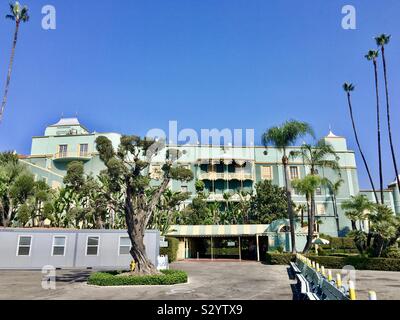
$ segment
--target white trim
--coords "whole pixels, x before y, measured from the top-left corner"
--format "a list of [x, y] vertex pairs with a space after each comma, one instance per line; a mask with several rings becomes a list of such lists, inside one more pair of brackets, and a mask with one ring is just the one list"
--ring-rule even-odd
[[[64, 257], [66, 255], [67, 243], [67, 236], [65, 235], [53, 235], [52, 247], [51, 252], [51, 256], [58, 257]], [[65, 240], [63, 248], [64, 247], [63, 255], [54, 255], [54, 247], [60, 247], [62, 246], [58, 246], [60, 245], [55, 246], [55, 238], [64, 238]]]
[[[99, 256], [100, 246], [100, 239], [101, 239], [100, 235], [87, 235], [86, 240], [85, 252], [85, 256]], [[97, 250], [96, 255], [91, 254], [87, 254], [88, 244], [88, 239], [90, 238], [98, 238]], [[91, 247], [94, 247], [94, 245], [91, 245]]]
[[[16, 256], [19, 257], [29, 257], [31, 256], [32, 248], [33, 236], [31, 235], [18, 235], [18, 239], [16, 252]], [[21, 237], [23, 237], [30, 238], [29, 253], [28, 255], [19, 255], [20, 242]], [[22, 245], [22, 247], [29, 247], [26, 245]]]
[[[119, 237], [118, 246], [118, 256], [124, 256], [129, 255], [129, 253], [127, 254], [122, 254], [120, 253], [121, 243], [121, 238], [126, 238], [130, 239], [129, 236], [125, 236], [124, 234], [124, 236], [120, 235]], [[129, 249], [131, 249], [131, 245], [129, 245]], [[122, 246], [124, 247], [128, 246], [126, 245]]]

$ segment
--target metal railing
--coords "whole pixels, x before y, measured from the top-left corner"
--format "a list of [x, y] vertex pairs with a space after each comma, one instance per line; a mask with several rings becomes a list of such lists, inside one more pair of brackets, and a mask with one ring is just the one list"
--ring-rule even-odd
[[77, 151], [79, 152], [61, 152], [54, 154], [53, 158], [56, 159], [60, 159], [77, 158], [90, 158], [91, 156], [92, 155], [88, 152], [81, 152]]

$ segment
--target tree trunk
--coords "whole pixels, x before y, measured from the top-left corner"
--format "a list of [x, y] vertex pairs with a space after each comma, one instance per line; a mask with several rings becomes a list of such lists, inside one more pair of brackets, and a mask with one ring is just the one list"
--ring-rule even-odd
[[304, 210], [302, 207], [301, 212], [301, 226], [303, 229], [304, 223]]
[[400, 190], [400, 179], [397, 164], [394, 147], [391, 130], [391, 125], [390, 106], [388, 88], [387, 72], [385, 55], [384, 46], [381, 47], [382, 54], [382, 58], [384, 71], [385, 89], [386, 96], [387, 112], [387, 120], [389, 139], [392, 158], [394, 168], [396, 176], [396, 179], [399, 190]]
[[292, 253], [296, 253], [296, 244], [295, 227], [293, 211], [292, 205], [292, 201], [291, 192], [289, 187], [288, 174], [287, 169], [288, 171], [288, 158], [286, 154], [286, 151], [284, 149], [284, 155], [282, 159], [283, 167], [284, 167], [285, 185], [287, 198], [289, 221], [290, 225], [291, 245], [291, 251]]
[[337, 200], [335, 195], [332, 196], [332, 197], [334, 213], [336, 222], [337, 231], [337, 235], [339, 238], [340, 234], [340, 225], [338, 212], [337, 205]]
[[131, 241], [131, 248], [130, 253], [135, 263], [135, 269], [133, 272], [134, 274], [143, 275], [159, 274], [159, 271], [157, 269], [147, 257], [144, 242], [144, 238], [146, 223], [146, 213], [143, 209], [135, 213], [132, 203], [132, 191], [130, 187], [131, 186], [127, 186], [127, 196], [125, 202], [125, 215], [128, 232], [129, 237]]
[[381, 257], [383, 249], [384, 243], [384, 239], [379, 235], [375, 235], [374, 239], [373, 240], [373, 256], [376, 257]]
[[355, 124], [352, 106], [350, 93], [348, 91], [347, 95], [349, 108], [352, 124], [353, 130], [355, 137], [356, 143], [358, 147], [360, 153], [367, 172], [372, 189], [375, 197], [375, 201], [379, 204], [379, 202], [376, 191], [375, 185], [374, 185], [370, 170], [360, 144], [357, 131]]
[[353, 231], [357, 231], [356, 221], [355, 220], [351, 220], [352, 229]]
[[16, 48], [18, 36], [19, 27], [20, 23], [21, 22], [17, 21], [14, 36], [13, 45], [9, 64], [8, 69], [6, 84], [2, 103], [0, 113], [0, 123], [2, 122], [2, 118], [3, 118], [5, 107], [7, 103], [7, 100], [9, 88], [11, 77]]
[[380, 119], [380, 112], [379, 93], [378, 74], [377, 67], [377, 63], [376, 59], [373, 60], [374, 68], [375, 85], [376, 97], [376, 101], [377, 123], [377, 127], [378, 149], [378, 153], [379, 169], [380, 189], [381, 203], [384, 204], [383, 179], [383, 174], [382, 157], [381, 140]]
[[310, 208], [308, 215], [308, 228], [307, 241], [303, 251], [303, 253], [307, 253], [311, 248], [314, 235], [315, 215], [315, 200], [314, 195], [311, 195], [310, 200], [311, 205]]

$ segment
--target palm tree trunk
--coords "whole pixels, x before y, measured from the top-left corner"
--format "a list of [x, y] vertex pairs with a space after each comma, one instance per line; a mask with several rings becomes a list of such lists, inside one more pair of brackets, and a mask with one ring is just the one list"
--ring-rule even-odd
[[384, 204], [383, 180], [382, 156], [381, 141], [380, 119], [380, 113], [379, 92], [377, 64], [377, 63], [376, 59], [373, 60], [374, 68], [375, 86], [376, 96], [377, 128], [378, 147], [379, 169], [380, 189], [381, 203]]
[[310, 203], [311, 203], [309, 212], [308, 217], [308, 228], [307, 241], [303, 251], [303, 253], [307, 253], [311, 248], [314, 234], [315, 214], [315, 199], [313, 193], [310, 197]]
[[390, 108], [389, 96], [388, 87], [387, 72], [385, 55], [384, 46], [381, 47], [382, 54], [382, 58], [384, 71], [385, 89], [386, 98], [387, 110], [387, 118], [388, 130], [390, 146], [393, 163], [394, 169], [395, 171], [397, 184], [400, 191], [400, 180], [395, 153], [394, 148], [391, 130]]
[[335, 195], [333, 193], [332, 198], [333, 206], [336, 223], [337, 231], [338, 238], [340, 235], [340, 227], [338, 211], [337, 206], [337, 200]]
[[2, 103], [0, 113], [0, 122], [1, 124], [2, 120], [6, 104], [7, 104], [7, 100], [12, 71], [15, 54], [16, 46], [17, 45], [19, 26], [20, 22], [17, 21], [14, 36], [13, 45], [9, 64], [7, 77], [5, 89]]
[[291, 242], [291, 251], [292, 253], [296, 253], [296, 245], [295, 226], [293, 212], [292, 201], [291, 192], [289, 187], [288, 174], [288, 158], [286, 154], [286, 151], [284, 149], [284, 155], [282, 159], [283, 166], [284, 168], [285, 186], [287, 198], [288, 211], [290, 228]]
[[350, 92], [348, 92], [347, 95], [349, 108], [352, 124], [353, 130], [358, 148], [360, 153], [367, 172], [373, 192], [375, 197], [375, 201], [379, 204], [379, 202], [376, 191], [375, 185], [374, 185], [370, 170], [369, 169], [368, 164], [365, 157], [360, 144], [357, 131], [355, 124], [351, 100]]

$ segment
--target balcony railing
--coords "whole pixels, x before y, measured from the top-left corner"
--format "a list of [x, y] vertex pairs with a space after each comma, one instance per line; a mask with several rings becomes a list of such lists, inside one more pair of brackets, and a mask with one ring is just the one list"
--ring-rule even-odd
[[58, 152], [60, 153], [56, 153], [53, 157], [53, 160], [71, 160], [75, 159], [82, 160], [88, 160], [92, 157], [91, 153], [87, 152]]
[[206, 173], [201, 173], [198, 175], [198, 179], [201, 180], [213, 180], [211, 181], [220, 180], [240, 180], [238, 181], [245, 180], [254, 180], [253, 174], [251, 173], [246, 173], [242, 172], [236, 173], [223, 173], [210, 172]]

